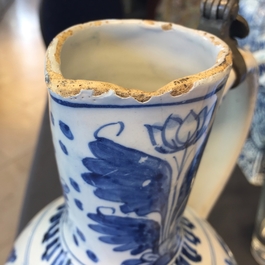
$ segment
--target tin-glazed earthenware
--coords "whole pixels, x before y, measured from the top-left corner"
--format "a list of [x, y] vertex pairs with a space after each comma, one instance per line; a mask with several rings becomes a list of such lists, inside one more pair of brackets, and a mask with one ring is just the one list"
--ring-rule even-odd
[[174, 264], [219, 264], [229, 265], [236, 264], [230, 251], [215, 232], [190, 209], [184, 212], [196, 173], [221, 99], [231, 70], [232, 58], [229, 48], [220, 40], [212, 35], [168, 23], [136, 20], [110, 20], [93, 22], [73, 27], [59, 34], [49, 46], [46, 57], [46, 81], [49, 93], [51, 125], [56, 156], [65, 199], [60, 199], [47, 206], [29, 225], [16, 241], [7, 264], [35, 265], [40, 264], [54, 265], [97, 264], [107, 265]]

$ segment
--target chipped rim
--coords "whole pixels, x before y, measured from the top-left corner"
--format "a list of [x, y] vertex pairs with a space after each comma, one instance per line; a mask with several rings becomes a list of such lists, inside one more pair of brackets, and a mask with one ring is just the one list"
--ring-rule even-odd
[[[47, 49], [46, 56], [45, 81], [49, 89], [61, 97], [66, 98], [76, 96], [83, 90], [93, 90], [93, 96], [98, 97], [112, 90], [118, 97], [125, 98], [131, 97], [140, 102], [145, 102], [154, 96], [159, 96], [169, 92], [173, 96], [179, 96], [188, 92], [197, 84], [204, 82], [208, 79], [220, 74], [224, 73], [232, 67], [232, 54], [228, 46], [221, 40], [215, 36], [206, 32], [195, 30], [171, 23], [145, 20], [125, 19], [123, 20], [101, 20], [78, 25], [71, 27], [60, 33], [55, 37]], [[152, 29], [162, 28], [162, 30], [176, 30], [184, 32], [186, 31], [198, 36], [200, 38], [206, 39], [217, 47], [221, 47], [219, 53], [216, 57], [216, 61], [213, 66], [199, 73], [176, 79], [170, 82], [153, 92], [147, 92], [137, 89], [128, 89], [112, 83], [107, 82], [76, 79], [70, 79], [63, 77], [60, 68], [61, 59], [60, 58], [62, 48], [66, 40], [77, 32], [80, 31], [85, 30], [90, 27], [99, 27], [108, 24], [133, 24]]]

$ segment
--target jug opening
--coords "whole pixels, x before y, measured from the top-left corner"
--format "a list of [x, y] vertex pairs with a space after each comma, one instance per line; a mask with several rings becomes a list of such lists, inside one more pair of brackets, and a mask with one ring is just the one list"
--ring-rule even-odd
[[[95, 89], [95, 95], [100, 95], [111, 88], [119, 95], [123, 97], [132, 96], [128, 91], [132, 90], [152, 95], [156, 93], [161, 94], [176, 89], [176, 95], [188, 92], [193, 86], [193, 82], [214, 74], [210, 71], [224, 63], [223, 70], [231, 63], [227, 60], [227, 55], [231, 56], [227, 47], [218, 39], [209, 34], [175, 25], [157, 22], [130, 20], [108, 20], [89, 23], [73, 27], [57, 36], [57, 52], [60, 73], [65, 80], [81, 80], [89, 82], [89, 88], [82, 85], [82, 89]], [[183, 82], [187, 84], [183, 87]], [[102, 83], [104, 84], [101, 92]]]

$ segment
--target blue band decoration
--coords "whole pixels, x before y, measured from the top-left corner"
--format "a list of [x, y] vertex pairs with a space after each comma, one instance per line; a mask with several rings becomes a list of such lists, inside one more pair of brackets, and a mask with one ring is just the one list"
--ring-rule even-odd
[[177, 102], [168, 103], [160, 104], [162, 103], [153, 104], [149, 104], [129, 105], [98, 105], [83, 103], [78, 103], [70, 102], [60, 99], [57, 98], [50, 94], [51, 99], [52, 99], [57, 103], [63, 106], [74, 108], [101, 108], [112, 109], [117, 108], [117, 109], [138, 108], [148, 108], [153, 107], [170, 106], [174, 106], [192, 103], [207, 99], [211, 97], [215, 94], [222, 90], [226, 82], [226, 79], [225, 82], [223, 82], [215, 89], [211, 92], [203, 96], [187, 100], [185, 100]]

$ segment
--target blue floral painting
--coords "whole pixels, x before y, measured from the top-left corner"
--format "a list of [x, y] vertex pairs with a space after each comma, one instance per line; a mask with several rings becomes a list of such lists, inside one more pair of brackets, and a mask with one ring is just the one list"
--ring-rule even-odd
[[152, 145], [154, 146], [156, 151], [167, 154], [168, 153], [174, 153], [178, 151], [186, 149], [197, 142], [205, 132], [209, 126], [213, 113], [215, 109], [215, 104], [210, 108], [204, 107], [197, 115], [192, 109], [187, 116], [183, 119], [178, 115], [170, 114], [162, 126], [154, 125], [145, 125], [148, 131]]
[[[162, 125], [144, 125], [151, 144], [160, 155], [156, 157], [145, 152], [122, 145], [110, 139], [99, 136], [99, 132], [106, 127], [119, 125], [120, 129], [117, 136], [121, 134], [125, 128], [124, 122], [111, 123], [102, 126], [94, 134], [95, 140], [87, 144], [93, 156], [84, 158], [81, 163], [89, 170], [81, 175], [83, 180], [89, 185], [94, 187], [94, 195], [100, 199], [113, 202], [118, 204], [121, 212], [125, 215], [124, 217], [115, 215], [115, 209], [110, 209], [112, 214], [105, 214], [101, 211], [102, 207], [98, 207], [96, 213], [87, 213], [88, 218], [93, 222], [89, 224], [89, 228], [100, 234], [98, 239], [104, 243], [113, 245], [114, 252], [130, 251], [132, 256], [138, 255], [138, 258], [124, 261], [122, 265], [154, 264], [159, 265], [167, 265], [179, 251], [182, 239], [180, 229], [184, 229], [180, 224], [182, 214], [185, 208], [193, 179], [198, 167], [206, 142], [216, 104], [210, 107], [206, 106], [198, 113], [191, 109], [185, 118], [171, 113]], [[191, 246], [199, 243], [199, 239], [192, 242], [185, 242], [188, 248], [193, 249], [194, 257], [180, 256], [175, 264], [190, 264], [189, 260], [195, 262], [201, 261], [201, 257]], [[172, 166], [163, 155], [171, 154], [176, 164], [177, 172], [173, 172]], [[159, 213], [162, 222], [145, 218], [150, 213]], [[125, 216], [134, 212], [138, 218]], [[177, 151], [182, 153], [181, 159], [176, 157]], [[199, 146], [193, 145], [201, 138]], [[193, 151], [193, 160], [188, 159]], [[170, 204], [168, 203], [170, 194], [172, 199]], [[178, 184], [172, 184], [173, 178]], [[181, 254], [185, 253], [185, 247]]]
[[[194, 224], [184, 217], [183, 213], [187, 203], [193, 180], [198, 168], [208, 138], [216, 103], [210, 106], [206, 106], [198, 112], [191, 110], [183, 117], [172, 113], [160, 124], [143, 124], [143, 130], [146, 134], [149, 146], [152, 150], [152, 154], [121, 144], [119, 138], [126, 128], [125, 124], [121, 121], [105, 124], [98, 128], [94, 133], [94, 140], [88, 142], [88, 148], [91, 153], [89, 157], [82, 158], [80, 162], [86, 170], [79, 180], [72, 176], [68, 176], [68, 181], [62, 183], [66, 204], [57, 208], [55, 213], [49, 220], [49, 227], [43, 238], [42, 242], [44, 250], [40, 259], [48, 264], [57, 265], [88, 264], [72, 254], [68, 247], [62, 245], [60, 238], [60, 220], [64, 214], [67, 215], [69, 201], [74, 202], [76, 207], [87, 217], [88, 223], [85, 228], [92, 230], [98, 235], [98, 240], [103, 244], [107, 244], [116, 253], [125, 252], [130, 253], [130, 257], [122, 261], [120, 265], [165, 265], [169, 264], [182, 265], [188, 265], [204, 262], [203, 257], [198, 251], [198, 246], [202, 241], [196, 234], [196, 228]], [[71, 238], [76, 247], [83, 251], [89, 263], [100, 263], [101, 255], [87, 248], [86, 242], [91, 240], [85, 229], [75, 226], [71, 231]], [[84, 186], [80, 185], [81, 179], [91, 188], [93, 193], [98, 199], [99, 204], [93, 212], [86, 212], [85, 208], [86, 202], [75, 196], [83, 192]], [[69, 140], [73, 140], [74, 136], [68, 125], [61, 121], [59, 125], [64, 136]], [[116, 137], [102, 137], [102, 130], [111, 126], [119, 127]], [[224, 264], [235, 264], [227, 251], [228, 258], [224, 259]], [[11, 262], [17, 258], [14, 250], [10, 258]], [[150, 219], [150, 215], [154, 213], [161, 218]], [[111, 207], [105, 205], [104, 201], [112, 202]], [[69, 195], [74, 193], [74, 197]]]
[[160, 212], [163, 217], [167, 210], [166, 203], [168, 197], [171, 181], [172, 170], [169, 164], [165, 161], [134, 149], [125, 147], [105, 138], [100, 138], [95, 141], [88, 144], [91, 151], [96, 158], [87, 158], [83, 159], [83, 165], [91, 172], [82, 174], [82, 178], [89, 184], [97, 188], [94, 192], [97, 197], [105, 200], [122, 203], [121, 210], [125, 214], [133, 212], [140, 216], [144, 216], [152, 212]]

